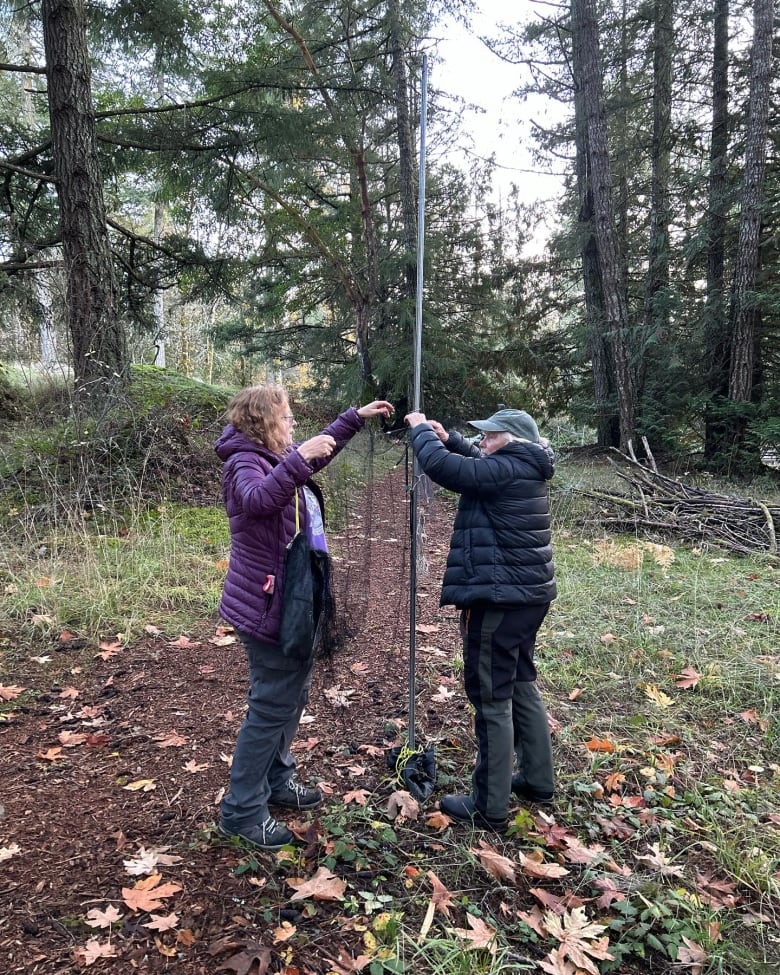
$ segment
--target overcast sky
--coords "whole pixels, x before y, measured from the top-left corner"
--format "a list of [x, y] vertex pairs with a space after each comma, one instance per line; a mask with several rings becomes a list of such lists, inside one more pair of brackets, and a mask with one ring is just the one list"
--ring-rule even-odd
[[431, 66], [431, 84], [479, 106], [483, 111], [468, 111], [464, 126], [473, 136], [475, 152], [486, 157], [495, 152], [497, 166], [495, 190], [498, 194], [514, 181], [520, 188], [522, 198], [527, 202], [556, 196], [560, 186], [559, 179], [537, 174], [526, 145], [532, 117], [542, 118], [551, 108], [546, 99], [520, 101], [512, 97], [512, 92], [523, 80], [522, 67], [508, 64], [493, 54], [479, 37], [497, 35], [502, 22], [522, 23], [534, 16], [534, 4], [527, 0], [478, 0], [478, 11], [473, 18], [471, 32], [452, 22], [442, 24], [437, 34], [442, 38], [438, 50], [445, 63]]

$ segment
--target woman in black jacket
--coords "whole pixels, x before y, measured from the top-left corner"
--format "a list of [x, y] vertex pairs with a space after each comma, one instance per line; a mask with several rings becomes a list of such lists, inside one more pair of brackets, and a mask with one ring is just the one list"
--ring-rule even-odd
[[[534, 657], [536, 634], [556, 594], [547, 483], [554, 473], [554, 454], [539, 436], [535, 420], [524, 411], [504, 409], [485, 420], [470, 423], [484, 434], [479, 446], [416, 411], [407, 416], [413, 450], [423, 471], [440, 485], [460, 495], [443, 582], [441, 604], [460, 608], [466, 694], [474, 709], [478, 752], [470, 795], [453, 795], [442, 798], [441, 810], [455, 819], [500, 829], [506, 825], [511, 791], [523, 799], [547, 804], [553, 799], [554, 781], [549, 725], [536, 680]], [[518, 772], [511, 771], [516, 756]]]

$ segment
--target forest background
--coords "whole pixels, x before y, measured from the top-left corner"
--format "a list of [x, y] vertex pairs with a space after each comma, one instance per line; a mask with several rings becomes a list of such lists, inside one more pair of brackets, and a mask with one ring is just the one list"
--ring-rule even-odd
[[[437, 85], [437, 39], [444, 16], [469, 19], [470, 2], [164, 2], [0, 2], [0, 538], [0, 728], [3, 737], [0, 952], [12, 972], [261, 971], [324, 973], [676, 972], [766, 975], [777, 970], [779, 892], [777, 478], [767, 470], [736, 489], [763, 501], [711, 496], [717, 469], [742, 477], [775, 458], [779, 432], [777, 79], [772, 2], [534, 3], [531, 18], [498, 26], [489, 44], [518, 69], [517, 106], [551, 100], [533, 119], [534, 165], [562, 175], [560, 198], [531, 206], [523, 183], [497, 198], [493, 163], [477, 152], [461, 165], [461, 106]], [[418, 128], [422, 55], [431, 63], [423, 318], [423, 408], [448, 424], [492, 411], [498, 402], [531, 408], [559, 451], [551, 496], [560, 594], [540, 635], [538, 662], [554, 735], [558, 788], [554, 810], [517, 809], [505, 838], [459, 830], [437, 811], [399, 806], [384, 751], [406, 733], [408, 494], [398, 432], [369, 429], [326, 470], [329, 523], [356, 632], [347, 651], [319, 671], [297, 752], [302, 777], [330, 790], [318, 820], [298, 823], [301, 847], [269, 859], [219, 841], [213, 823], [240, 717], [246, 678], [217, 610], [229, 544], [213, 447], [231, 391], [250, 381], [281, 380], [290, 387], [301, 432], [315, 432], [338, 404], [386, 395], [402, 415], [409, 400], [416, 290]], [[467, 789], [475, 745], [457, 650], [457, 621], [437, 600], [452, 515], [451, 498], [435, 496], [426, 511], [429, 571], [419, 591], [419, 712], [424, 740], [436, 741], [438, 791]], [[693, 536], [648, 529], [650, 494], [627, 500], [629, 537], [616, 535], [603, 451], [573, 451], [573, 444], [625, 445], [643, 435], [670, 472], [692, 478]], [[708, 532], [714, 520], [739, 534], [749, 507], [759, 546], [721, 548]], [[539, 221], [558, 228], [541, 247]]]
[[[518, 65], [517, 99], [547, 97], [551, 111], [531, 124], [535, 164], [564, 175], [559, 200], [529, 206], [520, 185], [496, 201], [492, 160], [475, 155], [467, 167], [453, 162], [462, 105], [436, 87], [437, 39], [444, 17], [467, 20], [475, 5], [461, 0], [302, 3], [232, 2], [201, 7], [184, 2], [45, 3], [2, 3], [0, 157], [0, 359], [6, 364], [66, 364], [80, 412], [96, 420], [128, 383], [132, 362], [163, 364], [205, 381], [238, 384], [275, 377], [334, 399], [386, 395], [402, 409], [409, 393], [416, 286], [417, 133], [422, 56], [431, 58], [424, 293], [424, 407], [447, 422], [494, 408], [496, 402], [530, 406], [544, 418], [585, 430], [605, 446], [645, 435], [655, 447], [702, 454], [708, 466], [743, 470], [780, 441], [777, 286], [777, 68], [773, 4], [658, 0], [635, 6], [583, 0], [525, 5], [487, 40], [499, 57]], [[539, 219], [554, 209], [557, 229], [544, 249], [533, 244]]]

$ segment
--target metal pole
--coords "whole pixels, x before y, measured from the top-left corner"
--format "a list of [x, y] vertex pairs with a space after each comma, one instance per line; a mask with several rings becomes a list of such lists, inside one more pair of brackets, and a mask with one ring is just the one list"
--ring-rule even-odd
[[[416, 300], [414, 356], [414, 373], [412, 406], [414, 411], [419, 411], [421, 406], [422, 307], [423, 303], [424, 241], [427, 104], [427, 84], [428, 76], [427, 55], [423, 55], [422, 65], [419, 156], [417, 242]], [[415, 456], [413, 463], [410, 499], [410, 590], [409, 719], [408, 746], [411, 751], [416, 749], [415, 733], [416, 663], [416, 609], [418, 534], [418, 487], [420, 476], [419, 466]]]

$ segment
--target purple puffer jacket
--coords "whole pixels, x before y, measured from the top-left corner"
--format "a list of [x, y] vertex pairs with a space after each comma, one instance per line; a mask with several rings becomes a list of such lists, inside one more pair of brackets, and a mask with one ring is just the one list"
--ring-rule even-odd
[[285, 549], [295, 532], [295, 494], [298, 490], [300, 527], [306, 527], [306, 505], [301, 489], [313, 473], [323, 468], [365, 424], [355, 408], [350, 408], [321, 432], [335, 437], [337, 448], [332, 456], [307, 463], [294, 446], [285, 456], [277, 455], [228, 424], [215, 444], [215, 451], [224, 462], [222, 477], [223, 493], [229, 522], [231, 541], [230, 559], [219, 609], [221, 616], [238, 629], [264, 642], [278, 642]]

